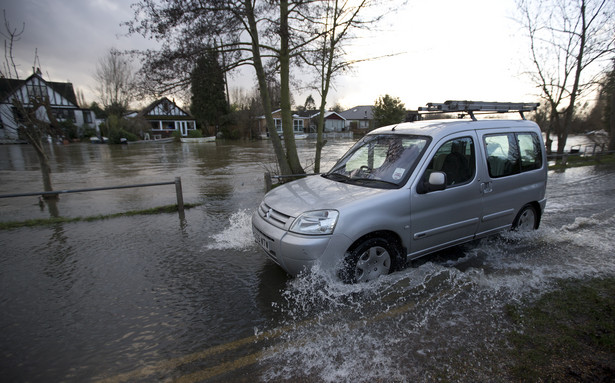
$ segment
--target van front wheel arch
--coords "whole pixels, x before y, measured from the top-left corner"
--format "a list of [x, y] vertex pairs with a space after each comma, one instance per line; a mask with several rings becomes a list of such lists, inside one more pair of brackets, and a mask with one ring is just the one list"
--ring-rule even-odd
[[339, 273], [341, 280], [345, 283], [351, 283], [366, 282], [387, 274], [398, 268], [400, 258], [400, 253], [399, 246], [395, 240], [392, 240], [386, 236], [374, 236], [370, 237], [365, 237], [349, 250], [344, 260], [342, 268]]

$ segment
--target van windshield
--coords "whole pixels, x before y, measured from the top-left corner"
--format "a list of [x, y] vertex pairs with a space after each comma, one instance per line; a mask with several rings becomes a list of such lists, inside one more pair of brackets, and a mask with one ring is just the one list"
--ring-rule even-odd
[[333, 167], [330, 171], [323, 176], [332, 180], [371, 187], [386, 188], [397, 188], [402, 186], [407, 180], [422, 154], [430, 139], [429, 137], [392, 134], [382, 134], [378, 135], [369, 135], [358, 141]]

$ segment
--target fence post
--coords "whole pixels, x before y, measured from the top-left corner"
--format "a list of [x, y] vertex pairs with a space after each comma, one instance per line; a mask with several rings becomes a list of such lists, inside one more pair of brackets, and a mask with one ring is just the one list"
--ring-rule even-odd
[[179, 177], [175, 177], [176, 194], [177, 198], [178, 214], [179, 212], [180, 219], [184, 219], [184, 206], [182, 188], [181, 182], [181, 178]]
[[271, 173], [269, 172], [265, 172], [264, 175], [265, 188], [266, 192], [270, 191], [272, 188], [272, 184]]

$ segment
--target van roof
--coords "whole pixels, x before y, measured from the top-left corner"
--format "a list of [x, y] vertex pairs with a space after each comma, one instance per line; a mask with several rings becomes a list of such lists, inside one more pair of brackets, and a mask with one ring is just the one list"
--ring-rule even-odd
[[411, 122], [407, 122], [378, 128], [368, 133], [368, 135], [379, 134], [402, 134], [425, 135], [434, 137], [448, 135], [448, 134], [467, 130], [478, 130], [498, 128], [538, 128], [537, 124], [531, 121], [520, 119], [521, 120], [498, 119], [475, 120], [463, 119], [445, 119], [441, 120], [426, 120]]

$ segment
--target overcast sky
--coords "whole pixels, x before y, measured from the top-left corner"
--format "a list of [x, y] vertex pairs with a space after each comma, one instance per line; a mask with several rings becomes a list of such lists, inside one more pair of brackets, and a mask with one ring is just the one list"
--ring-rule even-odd
[[[528, 46], [520, 27], [513, 19], [515, 12], [515, 0], [409, 0], [406, 6], [386, 18], [380, 25], [355, 43], [349, 53], [351, 58], [363, 58], [405, 52], [397, 56], [359, 64], [351, 72], [336, 80], [335, 89], [328, 101], [329, 106], [339, 103], [347, 109], [356, 105], [372, 105], [378, 97], [385, 94], [400, 98], [410, 110], [430, 102], [442, 102], [449, 99], [467, 99], [489, 101], [536, 101], [536, 90], [522, 73], [527, 69]], [[126, 28], [119, 25], [132, 18], [131, 0], [0, 0], [1, 8], [6, 10], [11, 27], [19, 27], [25, 21], [25, 30], [21, 40], [16, 43], [15, 57], [24, 78], [31, 74], [36, 49], [45, 80], [68, 81], [84, 93], [88, 103], [96, 99], [93, 76], [97, 62], [111, 48], [124, 49], [140, 49], [154, 45], [150, 42], [136, 36], [126, 37]], [[246, 70], [243, 75], [231, 77], [230, 86], [249, 88], [255, 83], [252, 71]], [[295, 92], [295, 102], [302, 105], [309, 92]], [[311, 92], [318, 103], [316, 92]]]

